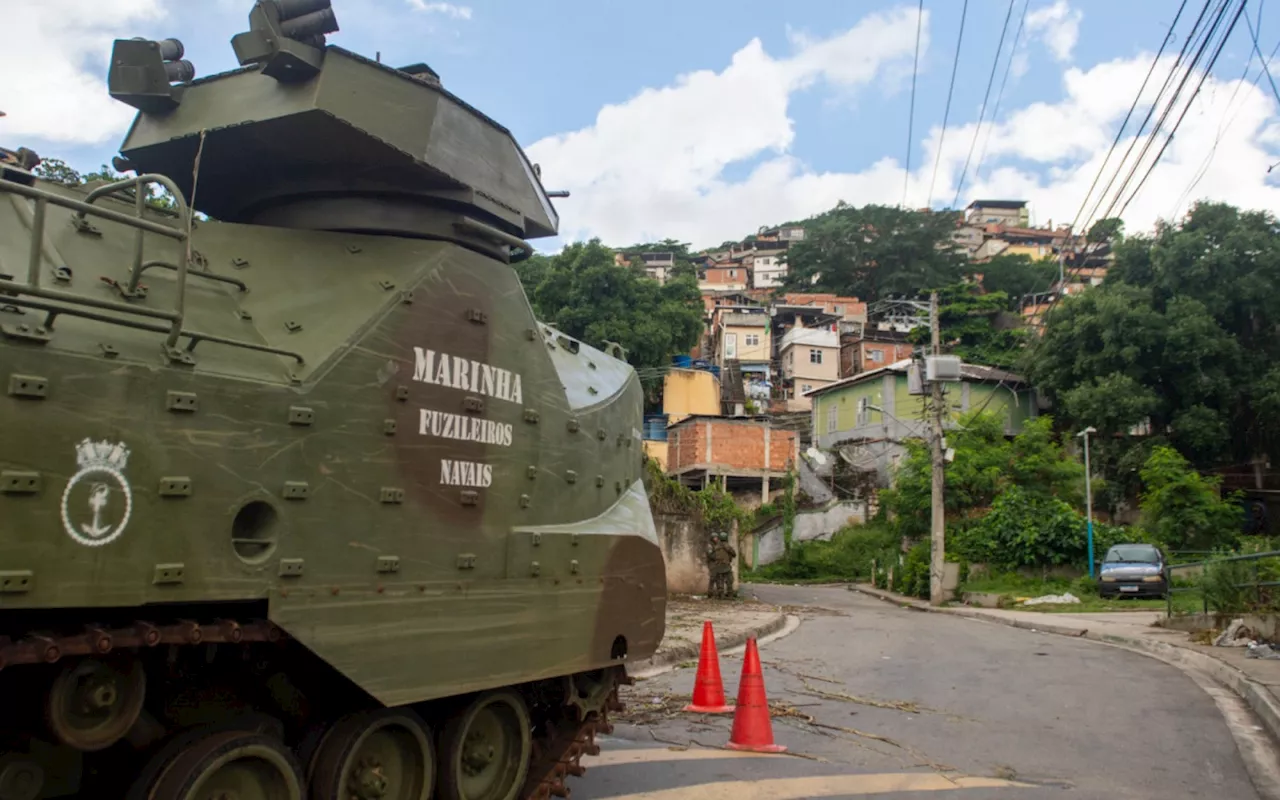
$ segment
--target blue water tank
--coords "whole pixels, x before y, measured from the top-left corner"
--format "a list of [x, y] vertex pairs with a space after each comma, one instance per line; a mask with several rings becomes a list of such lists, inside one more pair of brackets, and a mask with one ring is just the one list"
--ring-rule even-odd
[[691, 368], [693, 360], [691, 356], [687, 355], [676, 355], [672, 357], [672, 364], [677, 367], [684, 368]]

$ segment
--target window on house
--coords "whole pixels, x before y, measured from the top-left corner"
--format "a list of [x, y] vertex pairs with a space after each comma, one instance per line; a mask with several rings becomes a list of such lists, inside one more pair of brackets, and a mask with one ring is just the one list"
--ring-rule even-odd
[[837, 428], [837, 407], [832, 403], [826, 404], [826, 429], [827, 433], [834, 433]]
[[811, 364], [823, 364], [823, 354], [821, 350], [817, 349], [809, 349], [809, 359]]
[[884, 359], [884, 351], [880, 349], [870, 349], [868, 352], [868, 359], [874, 363], [881, 363]]
[[801, 384], [801, 391], [802, 395], [809, 392], [813, 389], [812, 385], [808, 384]]
[[737, 271], [736, 269], [733, 269], [729, 270], [729, 277], [732, 278], [736, 278], [737, 276]]
[[745, 347], [758, 347], [760, 343], [760, 339], [758, 334], [745, 334]]

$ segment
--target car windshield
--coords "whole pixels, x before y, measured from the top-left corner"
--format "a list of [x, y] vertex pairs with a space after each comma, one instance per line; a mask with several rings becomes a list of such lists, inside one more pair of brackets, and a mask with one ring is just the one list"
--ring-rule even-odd
[[1134, 544], [1132, 545], [1121, 545], [1113, 546], [1108, 552], [1105, 558], [1105, 562], [1128, 562], [1159, 563], [1160, 559], [1158, 551], [1152, 545]]

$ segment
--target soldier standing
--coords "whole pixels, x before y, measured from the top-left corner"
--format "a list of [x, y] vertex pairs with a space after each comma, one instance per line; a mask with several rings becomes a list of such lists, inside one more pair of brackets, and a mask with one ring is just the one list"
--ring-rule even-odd
[[709, 597], [727, 599], [733, 596], [733, 580], [732, 563], [737, 554], [735, 549], [728, 544], [728, 533], [723, 531], [714, 535], [712, 543], [708, 547], [708, 558], [710, 569], [710, 576]]

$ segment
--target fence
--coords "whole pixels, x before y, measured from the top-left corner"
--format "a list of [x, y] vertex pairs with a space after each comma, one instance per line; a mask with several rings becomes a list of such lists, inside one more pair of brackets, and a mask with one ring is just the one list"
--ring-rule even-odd
[[[1173, 584], [1173, 571], [1178, 570], [1188, 570], [1196, 568], [1202, 572], [1210, 565], [1219, 563], [1240, 562], [1253, 562], [1253, 581], [1234, 584], [1235, 589], [1254, 589], [1260, 605], [1262, 601], [1262, 590], [1266, 588], [1280, 586], [1280, 581], [1259, 581], [1259, 563], [1262, 559], [1280, 557], [1280, 550], [1223, 557], [1200, 561], [1175, 564], [1166, 564], [1165, 570], [1166, 590], [1166, 615], [1172, 617], [1173, 597], [1174, 592], [1192, 592], [1197, 591], [1201, 592], [1203, 612], [1208, 615], [1208, 597], [1204, 590], [1203, 584], [1195, 586], [1175, 588]], [[1170, 556], [1194, 553], [1202, 553], [1206, 551], [1176, 551]]]

